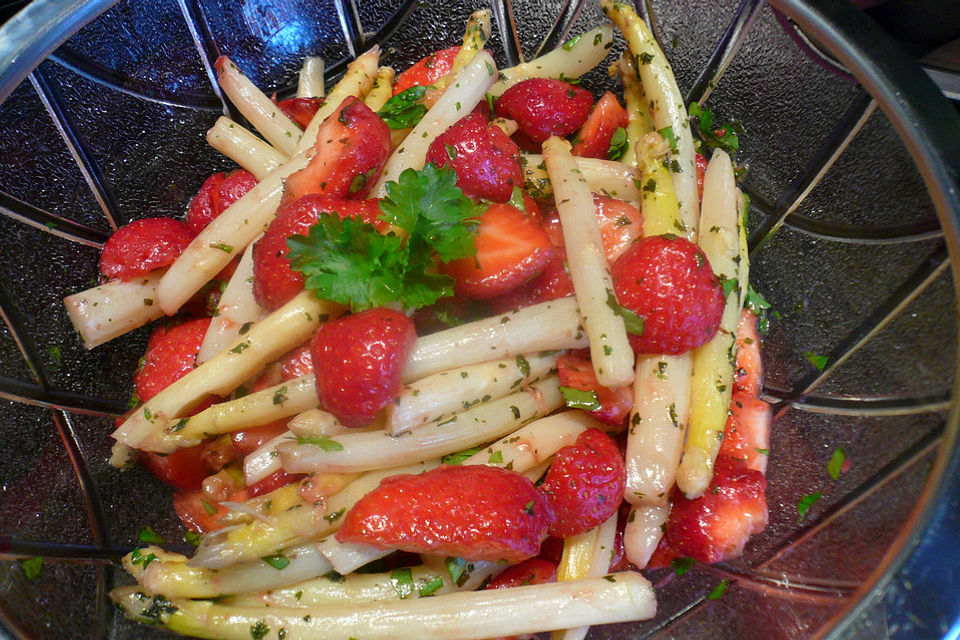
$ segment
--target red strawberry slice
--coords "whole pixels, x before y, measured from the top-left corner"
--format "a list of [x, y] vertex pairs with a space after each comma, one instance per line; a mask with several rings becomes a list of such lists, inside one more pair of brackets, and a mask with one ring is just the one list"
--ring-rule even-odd
[[556, 582], [557, 564], [548, 560], [539, 557], [535, 557], [509, 567], [498, 575], [487, 585], [486, 589], [499, 589], [530, 585]]
[[170, 327], [160, 326], [154, 330], [148, 342], [148, 348], [134, 377], [135, 393], [141, 402], [146, 402], [168, 386], [194, 369], [196, 357], [211, 321], [211, 318], [197, 318]]
[[538, 145], [552, 135], [566, 136], [578, 130], [589, 116], [593, 102], [593, 96], [588, 91], [559, 80], [540, 78], [532, 78], [520, 82], [507, 89], [499, 98], [495, 106], [495, 112], [497, 116], [515, 120], [519, 127], [519, 132]]
[[628, 123], [628, 115], [612, 92], [607, 91], [603, 94], [596, 104], [587, 120], [581, 128], [577, 135], [577, 140], [572, 149], [572, 154], [577, 156], [603, 159], [607, 159], [612, 137], [617, 128], [625, 128]]
[[269, 310], [277, 309], [297, 295], [303, 288], [303, 277], [301, 273], [292, 269], [286, 257], [289, 251], [286, 241], [291, 235], [307, 235], [311, 226], [315, 224], [321, 213], [337, 214], [340, 218], [358, 217], [382, 230], [386, 223], [379, 220], [380, 210], [377, 200], [347, 200], [322, 194], [315, 194], [281, 205], [274, 220], [270, 223], [263, 237], [255, 243], [253, 250], [254, 272], [254, 296], [258, 304]]
[[382, 119], [356, 97], [347, 97], [333, 114], [325, 120], [318, 133], [314, 148], [315, 154], [306, 168], [289, 176], [285, 183], [283, 201], [290, 202], [306, 195], [319, 193], [353, 199], [364, 199], [380, 176], [383, 166], [391, 152], [390, 131]]
[[594, 392], [600, 404], [600, 408], [591, 412], [593, 416], [605, 424], [622, 425], [633, 404], [633, 395], [630, 387], [623, 387], [615, 389], [604, 386], [598, 382], [589, 357], [579, 352], [561, 355], [557, 361], [558, 374], [561, 386]]
[[697, 173], [698, 196], [702, 201], [703, 191], [703, 182], [706, 169], [708, 162], [706, 157], [699, 153], [695, 153], [695, 161]]
[[481, 465], [469, 466], [444, 465], [419, 475], [399, 475], [386, 478], [377, 488], [359, 500], [346, 515], [336, 537], [339, 541], [366, 544], [382, 549], [398, 549], [418, 553], [431, 553], [462, 558], [469, 561], [520, 562], [536, 555], [552, 519], [547, 500], [525, 476], [509, 470]]
[[207, 462], [207, 444], [203, 443], [192, 447], [181, 448], [168, 455], [162, 455], [149, 452], [141, 452], [139, 461], [159, 479], [165, 483], [180, 489], [199, 489], [202, 483], [213, 471]]
[[431, 53], [398, 75], [393, 88], [393, 96], [414, 86], [430, 86], [450, 71], [454, 59], [459, 52], [461, 46], [455, 46]]
[[249, 172], [241, 168], [228, 174], [224, 173], [216, 173], [209, 176], [189, 204], [186, 219], [186, 223], [191, 229], [194, 235], [198, 234], [227, 208], [256, 186], [258, 180]]
[[286, 381], [313, 373], [314, 371], [312, 360], [311, 347], [311, 343], [307, 342], [302, 346], [290, 351], [282, 357], [280, 361], [281, 367], [281, 380]]
[[734, 392], [719, 454], [744, 463], [746, 467], [765, 474], [768, 458], [772, 413], [770, 404], [741, 392]]
[[[204, 534], [224, 527], [221, 518], [228, 514], [229, 510], [220, 504], [206, 500], [202, 491], [198, 489], [192, 490], [185, 490], [181, 489], [174, 494], [173, 503], [175, 511], [187, 529], [195, 533]], [[241, 490], [229, 496], [230, 501], [241, 502], [247, 499], [246, 490]]]
[[502, 295], [540, 273], [549, 262], [554, 250], [549, 238], [537, 222], [509, 204], [493, 204], [481, 215], [474, 239], [477, 253], [473, 256], [452, 261], [441, 266], [440, 270], [456, 279], [455, 290], [459, 295], [475, 299], [488, 299]]
[[677, 553], [704, 563], [712, 563], [735, 558], [740, 556], [749, 537], [762, 531], [767, 524], [768, 516], [765, 492], [766, 480], [759, 471], [748, 469], [741, 463], [725, 457], [719, 457], [716, 463], [712, 482], [702, 497], [690, 501], [680, 492], [675, 493], [673, 506], [668, 520], [665, 537], [670, 548]]
[[266, 443], [286, 432], [286, 426], [287, 420], [278, 420], [269, 424], [234, 432], [231, 434], [233, 447], [237, 457], [242, 458], [248, 455]]
[[563, 248], [558, 248], [553, 251], [553, 256], [540, 274], [506, 294], [490, 300], [491, 305], [498, 314], [522, 308], [550, 300], [566, 297], [574, 294], [573, 284], [565, 265], [566, 255]]
[[302, 129], [306, 129], [317, 112], [324, 102], [323, 98], [311, 97], [295, 98], [297, 97], [282, 100], [278, 102], [274, 99], [277, 105], [284, 114], [292, 120]]
[[620, 304], [644, 319], [643, 336], [630, 335], [630, 341], [636, 353], [657, 354], [680, 354], [700, 346], [711, 339], [719, 327], [724, 305], [722, 288], [705, 255], [697, 246], [685, 239], [670, 235], [644, 238], [633, 244], [613, 266], [612, 273], [617, 298]]
[[195, 236], [184, 222], [167, 218], [144, 218], [123, 226], [113, 233], [104, 245], [99, 264], [100, 272], [108, 279], [119, 279], [129, 281], [157, 269], [168, 266], [174, 262]]
[[413, 322], [401, 312], [380, 308], [375, 308], [323, 324], [315, 335], [311, 349], [316, 378], [317, 391], [323, 408], [336, 416], [341, 423], [349, 427], [363, 427], [371, 423], [377, 413], [396, 397], [401, 388], [401, 372], [417, 337]]
[[550, 535], [564, 538], [586, 532], [604, 522], [616, 512], [621, 502], [625, 481], [625, 473], [623, 459], [616, 444], [611, 438], [598, 429], [592, 428], [579, 435], [574, 444], [560, 449], [555, 456], [554, 460], [540, 489], [545, 495], [556, 519], [549, 530]]
[[[642, 235], [643, 219], [639, 210], [628, 202], [593, 193], [594, 206], [605, 255], [611, 266]], [[554, 208], [544, 216], [544, 227], [554, 244], [564, 246], [563, 232], [559, 216]]]
[[281, 469], [253, 484], [246, 487], [247, 494], [250, 499], [270, 492], [298, 481], [306, 476], [302, 474], [288, 474]]
[[757, 331], [757, 316], [748, 309], [744, 309], [741, 313], [738, 325], [737, 346], [738, 350], [737, 354], [734, 383], [734, 391], [740, 391], [752, 397], [759, 396], [762, 388], [763, 370], [759, 338]]
[[514, 187], [523, 187], [523, 176], [519, 159], [519, 148], [499, 127], [489, 125], [483, 115], [474, 111], [455, 123], [433, 141], [428, 150], [426, 161], [441, 167], [449, 164], [457, 174], [457, 184], [467, 196], [499, 202], [509, 201]]

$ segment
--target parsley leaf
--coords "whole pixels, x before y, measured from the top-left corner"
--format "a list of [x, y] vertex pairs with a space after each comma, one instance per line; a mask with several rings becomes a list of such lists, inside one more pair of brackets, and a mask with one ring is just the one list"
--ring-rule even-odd
[[414, 86], [390, 98], [377, 113], [384, 121], [390, 129], [403, 129], [415, 126], [427, 111], [427, 107], [420, 102], [426, 93], [426, 86]]
[[280, 571], [287, 567], [290, 563], [290, 559], [281, 553], [277, 553], [269, 556], [262, 557], [261, 560], [278, 571]]
[[354, 218], [341, 219], [335, 214], [321, 214], [306, 236], [294, 235], [286, 240], [290, 250], [288, 257], [293, 268], [304, 275], [305, 286], [320, 298], [349, 305], [354, 312], [399, 301], [408, 310], [434, 304], [439, 298], [453, 295], [453, 278], [435, 272], [435, 257], [444, 262], [476, 254], [473, 238], [477, 208], [455, 185], [456, 175], [451, 168], [438, 169], [429, 163], [423, 171], [407, 170], [400, 174], [398, 181], [386, 183], [387, 197], [380, 201], [381, 218], [404, 232], [405, 236], [392, 232], [382, 235], [370, 224]]
[[589, 411], [594, 411], [601, 408], [601, 404], [595, 391], [578, 389], [573, 387], [559, 386], [558, 389], [563, 397], [567, 407], [575, 409], [581, 409]]
[[28, 580], [34, 580], [41, 574], [43, 566], [43, 559], [40, 557], [32, 557], [30, 558], [22, 559], [18, 561], [25, 578]]
[[642, 336], [644, 332], [644, 318], [640, 316], [631, 310], [619, 304], [614, 293], [608, 290], [607, 295], [606, 304], [618, 315], [623, 318], [627, 333], [638, 336]]
[[431, 580], [425, 583], [419, 590], [419, 595], [422, 597], [430, 596], [443, 587], [444, 583], [440, 576], [434, 576]]
[[833, 453], [827, 467], [828, 474], [833, 481], [837, 480], [843, 471], [843, 466], [846, 459], [844, 451], [840, 448], [836, 448]]
[[446, 465], [460, 465], [465, 460], [480, 452], [481, 448], [477, 447], [453, 453], [443, 456], [442, 463]]
[[708, 593], [707, 598], [709, 600], [716, 600], [722, 597], [726, 591], [729, 584], [729, 580], [725, 577], [715, 588]]
[[138, 536], [139, 540], [144, 543], [160, 545], [164, 543], [164, 539], [149, 526], [145, 526], [139, 531]]
[[343, 450], [343, 445], [327, 436], [299, 436], [295, 439], [298, 445], [310, 445], [317, 446], [326, 451], [338, 451]]
[[770, 304], [750, 285], [745, 301], [745, 306], [758, 316], [758, 330], [762, 333], [766, 333], [769, 329], [769, 321], [768, 312], [771, 308]]
[[611, 160], [617, 160], [622, 157], [628, 146], [628, 141], [625, 128], [621, 127], [617, 127], [612, 135], [607, 153], [607, 157]]
[[689, 108], [689, 115], [698, 121], [699, 132], [704, 144], [708, 147], [721, 149], [731, 154], [737, 151], [739, 147], [738, 133], [743, 133], [743, 129], [738, 123], [730, 123], [726, 125], [715, 126], [713, 122], [713, 114], [709, 107], [702, 107], [696, 103], [692, 103]]
[[807, 351], [803, 354], [810, 363], [814, 365], [819, 371], [823, 371], [826, 366], [828, 362], [828, 358], [825, 356], [817, 355], [816, 353]]
[[394, 569], [391, 574], [390, 579], [396, 592], [400, 599], [405, 599], [411, 596], [414, 591], [414, 585], [412, 575], [412, 570], [408, 567]]
[[816, 492], [802, 496], [797, 505], [798, 519], [798, 523], [802, 522], [811, 506], [813, 506], [820, 498], [822, 494], [821, 492]]
[[677, 557], [672, 560], [671, 564], [674, 569], [676, 575], [680, 576], [688, 572], [696, 563], [695, 559], [688, 557]]

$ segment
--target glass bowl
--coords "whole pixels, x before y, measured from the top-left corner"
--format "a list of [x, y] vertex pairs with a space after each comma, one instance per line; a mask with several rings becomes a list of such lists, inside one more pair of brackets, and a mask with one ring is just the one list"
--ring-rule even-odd
[[[956, 632], [960, 594], [958, 524], [960, 478], [954, 393], [957, 364], [956, 264], [958, 257], [960, 129], [956, 113], [910, 59], [863, 15], [842, 1], [761, 0], [655, 0], [645, 7], [689, 100], [706, 100], [722, 121], [735, 120], [745, 128], [738, 157], [748, 168], [742, 186], [751, 196], [752, 281], [778, 312], [764, 343], [766, 394], [776, 407], [769, 475], [770, 526], [750, 542], [742, 559], [677, 575], [667, 569], [649, 573], [659, 590], [660, 614], [650, 622], [593, 629], [592, 638], [941, 638]], [[155, 2], [37, 0], [0, 30], [0, 238], [0, 437], [6, 444], [0, 469], [0, 588], [0, 635], [15, 638], [154, 638], [167, 634], [126, 621], [109, 603], [107, 591], [128, 579], [112, 561], [137, 543], [137, 532], [147, 524], [176, 546], [183, 533], [170, 505], [170, 490], [140, 468], [120, 473], [108, 466], [112, 417], [125, 408], [147, 328], [86, 352], [60, 304], [64, 296], [88, 287], [97, 277], [98, 248], [114, 227], [144, 216], [180, 216], [205, 176], [231, 165], [206, 145], [203, 134], [224, 107], [211, 77], [214, 57], [227, 53], [263, 90], [289, 96], [303, 55], [322, 55], [332, 81], [352, 56], [377, 42], [386, 52], [384, 62], [400, 69], [438, 48], [458, 43], [466, 17], [482, 2], [318, 0], [159, 0]], [[500, 65], [514, 64], [604, 21], [595, 3], [576, 0], [493, 0], [496, 28], [490, 45]], [[41, 575], [29, 580], [16, 558], [44, 556]], [[850, 465], [834, 480], [826, 466], [838, 447]], [[595, 92], [614, 84], [600, 68], [583, 80]], [[816, 492], [822, 496], [800, 520], [797, 501]], [[710, 601], [705, 595], [723, 578], [731, 582], [724, 597]]]

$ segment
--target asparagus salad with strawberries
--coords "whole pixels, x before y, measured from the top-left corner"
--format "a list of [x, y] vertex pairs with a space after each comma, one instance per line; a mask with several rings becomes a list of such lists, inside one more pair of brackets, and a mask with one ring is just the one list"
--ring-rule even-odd
[[[134, 407], [116, 422], [112, 463], [120, 468], [136, 460], [176, 489], [172, 503], [197, 551], [189, 557], [150, 544], [122, 560], [136, 584], [115, 589], [110, 596], [131, 618], [196, 637], [247, 639], [495, 638], [550, 631], [555, 639], [582, 639], [589, 627], [655, 617], [655, 591], [639, 570], [734, 559], [767, 523], [765, 480], [771, 412], [762, 398], [758, 327], [767, 305], [749, 286], [745, 231], [748, 203], [735, 182], [736, 133], [716, 126], [702, 105], [685, 106], [665, 55], [632, 7], [617, 0], [600, 0], [609, 21], [531, 62], [500, 70], [484, 47], [491, 33], [488, 10], [471, 15], [461, 45], [437, 51], [396, 76], [375, 47], [358, 57], [325, 95], [322, 60], [305, 60], [296, 98], [269, 99], [225, 56], [216, 63], [221, 88], [254, 130], [222, 116], [207, 133], [208, 142], [240, 166], [208, 178], [190, 203], [185, 220], [144, 218], [119, 229], [103, 247], [100, 286], [66, 297], [67, 310], [88, 349], [162, 317], [136, 370]], [[607, 91], [599, 98], [578, 84], [581, 75], [608, 61], [617, 28], [627, 48], [609, 67], [623, 85], [622, 99]]]

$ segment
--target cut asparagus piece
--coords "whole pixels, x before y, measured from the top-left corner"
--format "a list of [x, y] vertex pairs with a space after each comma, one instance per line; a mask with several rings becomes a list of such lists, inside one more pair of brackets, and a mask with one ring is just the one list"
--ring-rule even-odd
[[301, 129], [268, 97], [248, 79], [228, 57], [222, 56], [217, 62], [219, 83], [225, 94], [241, 113], [264, 137], [272, 146], [287, 157], [295, 155], [297, 143], [302, 134]]
[[601, 577], [511, 588], [452, 593], [437, 597], [370, 603], [320, 605], [306, 608], [237, 607], [205, 601], [152, 597], [135, 587], [120, 587], [110, 592], [113, 602], [135, 620], [162, 625], [172, 631], [186, 635], [234, 640], [249, 640], [254, 629], [258, 637], [278, 638], [282, 628], [284, 640], [311, 640], [359, 638], [366, 640], [468, 640], [538, 632], [547, 630], [648, 619], [656, 614], [655, 594], [649, 582], [638, 573], [624, 572]]
[[546, 355], [528, 354], [485, 363], [472, 365], [432, 375], [407, 385], [398, 397], [387, 408], [387, 425], [394, 435], [400, 434], [412, 428], [432, 422], [436, 422], [475, 405], [499, 399], [556, 371], [557, 354]]
[[372, 86], [364, 98], [364, 103], [373, 111], [379, 111], [390, 98], [392, 95], [392, 86], [395, 73], [394, 69], [390, 67], [380, 66]]
[[496, 316], [458, 326], [419, 338], [404, 369], [403, 380], [408, 383], [436, 373], [472, 364], [534, 352], [583, 348], [588, 344], [580, 322], [576, 300], [571, 297], [538, 304], [500, 316]]
[[626, 128], [627, 147], [619, 161], [632, 167], [639, 167], [639, 161], [636, 146], [644, 135], [655, 130], [649, 110], [649, 103], [638, 77], [634, 59], [625, 52], [618, 61], [618, 73], [624, 88], [624, 99], [628, 116], [628, 124]]
[[319, 300], [310, 292], [304, 291], [288, 303], [255, 325], [230, 348], [218, 354], [163, 390], [127, 419], [111, 436], [118, 441], [136, 447], [163, 428], [171, 419], [180, 417], [209, 395], [226, 395], [261, 369], [266, 363], [274, 361], [288, 350], [305, 342], [322, 322], [342, 309], [339, 305]]
[[206, 137], [208, 144], [228, 157], [255, 176], [257, 180], [261, 180], [287, 160], [287, 156], [280, 152], [245, 128], [227, 117], [221, 116], [217, 120], [212, 128], [208, 130]]
[[556, 376], [551, 376], [529, 388], [489, 403], [479, 405], [440, 422], [415, 428], [400, 437], [384, 432], [346, 433], [334, 439], [326, 438], [315, 441], [301, 437], [297, 441], [283, 444], [279, 447], [283, 468], [292, 473], [323, 471], [350, 472], [393, 467], [447, 454], [484, 443], [516, 430], [525, 423], [548, 414], [563, 405]]
[[85, 348], [91, 349], [148, 323], [162, 316], [163, 312], [158, 303], [157, 288], [164, 272], [158, 270], [130, 281], [113, 280], [106, 283], [66, 297], [64, 303], [73, 326], [80, 335]]
[[646, 505], [633, 507], [628, 517], [624, 532], [624, 551], [628, 560], [637, 567], [642, 569], [648, 564], [663, 535], [670, 512], [670, 505]]
[[570, 143], [554, 135], [543, 144], [544, 158], [554, 191], [566, 248], [566, 252], [577, 301], [589, 341], [591, 360], [599, 383], [609, 387], [625, 386], [633, 380], [634, 352], [629, 342], [623, 317], [616, 312], [619, 308], [603, 245], [592, 196], [586, 181], [582, 178], [570, 151]]
[[321, 57], [308, 56], [304, 60], [298, 79], [297, 98], [323, 97], [325, 89], [324, 78], [324, 72], [325, 66], [324, 61]]
[[467, 22], [461, 47], [452, 61], [450, 70], [429, 87], [424, 97], [424, 103], [427, 107], [431, 107], [455, 80], [457, 76], [474, 58], [477, 54], [483, 50], [491, 33], [490, 9], [482, 9], [473, 12]]
[[532, 60], [504, 70], [500, 74], [498, 82], [490, 89], [490, 93], [496, 97], [500, 96], [511, 86], [529, 78], [551, 78], [569, 81], [579, 78], [597, 66], [608, 54], [613, 44], [613, 29], [608, 25], [603, 25], [575, 37], [562, 46]]

